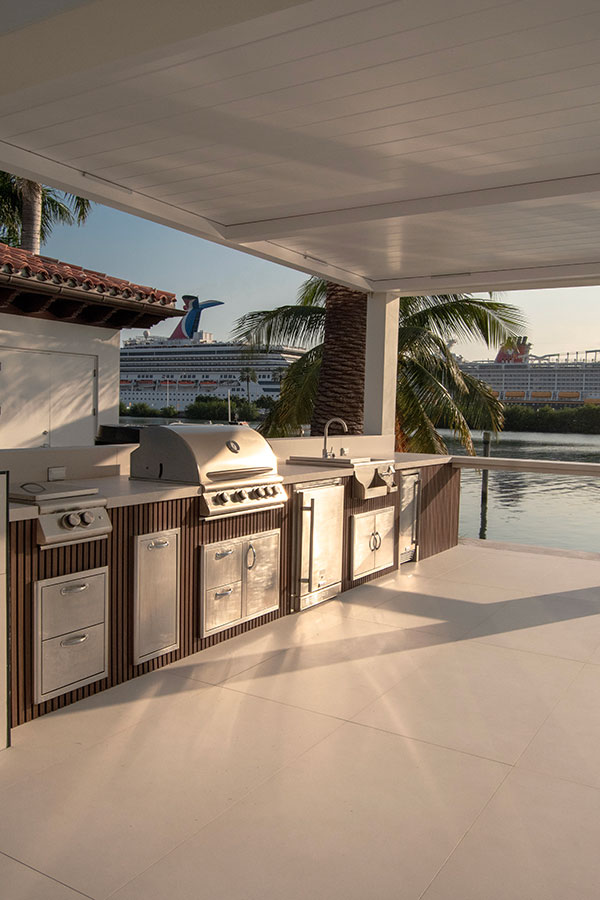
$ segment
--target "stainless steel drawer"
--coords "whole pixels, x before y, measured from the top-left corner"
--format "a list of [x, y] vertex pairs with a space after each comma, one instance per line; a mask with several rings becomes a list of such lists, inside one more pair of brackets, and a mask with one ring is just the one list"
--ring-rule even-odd
[[59, 582], [41, 587], [41, 638], [44, 640], [82, 628], [104, 622], [105, 618], [106, 577], [105, 573], [90, 575], [83, 573], [76, 576], [65, 578]]
[[41, 651], [41, 677], [39, 701], [48, 698], [46, 696], [71, 690], [85, 683], [103, 678], [107, 675], [105, 636], [105, 624], [100, 624], [42, 642]]
[[226, 584], [211, 589], [207, 589], [205, 593], [204, 622], [204, 633], [223, 627], [238, 620], [242, 617], [242, 586], [241, 582]]
[[206, 546], [204, 554], [205, 576], [205, 587], [209, 589], [232, 582], [238, 582], [242, 576], [242, 540], [212, 544]]

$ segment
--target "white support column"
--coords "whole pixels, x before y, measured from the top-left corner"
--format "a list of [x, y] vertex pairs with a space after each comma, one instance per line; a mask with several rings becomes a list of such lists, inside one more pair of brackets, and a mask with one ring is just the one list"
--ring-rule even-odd
[[379, 292], [369, 295], [367, 310], [366, 364], [365, 373], [364, 434], [393, 434], [395, 423], [399, 304], [399, 297], [393, 293]]

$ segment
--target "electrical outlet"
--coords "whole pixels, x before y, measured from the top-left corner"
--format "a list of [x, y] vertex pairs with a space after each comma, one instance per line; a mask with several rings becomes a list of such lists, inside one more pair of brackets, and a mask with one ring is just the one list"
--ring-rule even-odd
[[55, 467], [48, 467], [47, 472], [48, 481], [56, 481], [65, 480], [66, 476], [66, 466], [57, 466]]

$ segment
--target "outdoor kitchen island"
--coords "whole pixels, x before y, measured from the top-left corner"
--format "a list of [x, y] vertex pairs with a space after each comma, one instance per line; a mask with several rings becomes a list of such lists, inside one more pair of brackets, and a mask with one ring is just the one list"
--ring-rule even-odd
[[[44, 549], [38, 547], [38, 508], [34, 505], [10, 504], [12, 727], [163, 666], [294, 611], [297, 498], [295, 485], [338, 481], [343, 490], [342, 592], [398, 568], [399, 559], [397, 538], [401, 490], [364, 500], [353, 497], [351, 470], [346, 467], [287, 465], [288, 441], [273, 442], [283, 489], [290, 499], [267, 508], [214, 518], [204, 515], [198, 487], [129, 479], [127, 474], [98, 477], [103, 467], [95, 468], [94, 477], [77, 479], [81, 488], [100, 489], [113, 530], [97, 540]], [[227, 626], [204, 622], [203, 597], [218, 584], [206, 580], [204, 552], [212, 547], [227, 560], [239, 553], [249, 560], [269, 537], [269, 552], [278, 556], [269, 578], [277, 577], [275, 595], [271, 589], [262, 614], [259, 607], [241, 609], [239, 616]], [[419, 558], [423, 559], [457, 544], [459, 476], [447, 457], [400, 454], [395, 456], [395, 483], [400, 486], [403, 472], [420, 473]], [[94, 629], [101, 632], [106, 670], [94, 666], [90, 679], [73, 688], [53, 684], [52, 696], [41, 701], [36, 676], [40, 647], [51, 649], [52, 642], [79, 640]], [[393, 525], [393, 553], [390, 566], [352, 578], [352, 518], [391, 509]], [[95, 613], [61, 625], [40, 636], [35, 609], [41, 583], [68, 600], [71, 589], [82, 590], [72, 596], [92, 600], [92, 592], [103, 586], [106, 605], [97, 599]], [[140, 646], [140, 634], [156, 614], [152, 606], [144, 619], [144, 591], [152, 591], [162, 552], [165, 556], [166, 573], [159, 586], [163, 597], [171, 596], [170, 614], [171, 633], [163, 650]], [[140, 553], [147, 548], [148, 567], [140, 562]], [[127, 471], [120, 448], [121, 471]], [[250, 590], [239, 582], [242, 595]], [[33, 471], [30, 478], [40, 478], [39, 471]], [[34, 451], [40, 460], [44, 451]], [[310, 608], [300, 615], [311, 616]]]

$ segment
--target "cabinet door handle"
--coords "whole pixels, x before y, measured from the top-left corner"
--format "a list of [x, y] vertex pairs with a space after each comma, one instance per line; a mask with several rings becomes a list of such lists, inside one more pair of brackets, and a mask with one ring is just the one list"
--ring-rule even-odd
[[[247, 561], [247, 569], [250, 570], [255, 567], [257, 555], [254, 547], [252, 543], [250, 543], [248, 548]], [[253, 555], [252, 560], [251, 565], [248, 560], [248, 555], [251, 551]]]
[[162, 549], [168, 547], [170, 543], [169, 540], [164, 539], [160, 540], [156, 540], [152, 542], [147, 545], [148, 550], [158, 549]]
[[375, 537], [375, 533], [371, 533], [370, 537], [369, 538], [369, 549], [373, 552], [375, 551], [376, 547]]
[[375, 550], [379, 550], [381, 548], [382, 542], [382, 538], [379, 532], [377, 530], [374, 535], [375, 539]]
[[215, 597], [221, 597], [230, 595], [232, 593], [232, 589], [231, 587], [224, 590], [215, 592]]
[[63, 647], [67, 647], [74, 646], [80, 644], [84, 642], [88, 639], [88, 634], [84, 633], [70, 638], [66, 638], [60, 641], [60, 645]]
[[60, 590], [61, 595], [65, 595], [69, 594], [80, 593], [88, 589], [89, 585], [88, 583], [80, 583], [73, 585], [68, 585], [64, 587]]
[[221, 559], [233, 554], [234, 551], [233, 548], [229, 548], [231, 549], [222, 550], [215, 553], [215, 558], [217, 559]]

